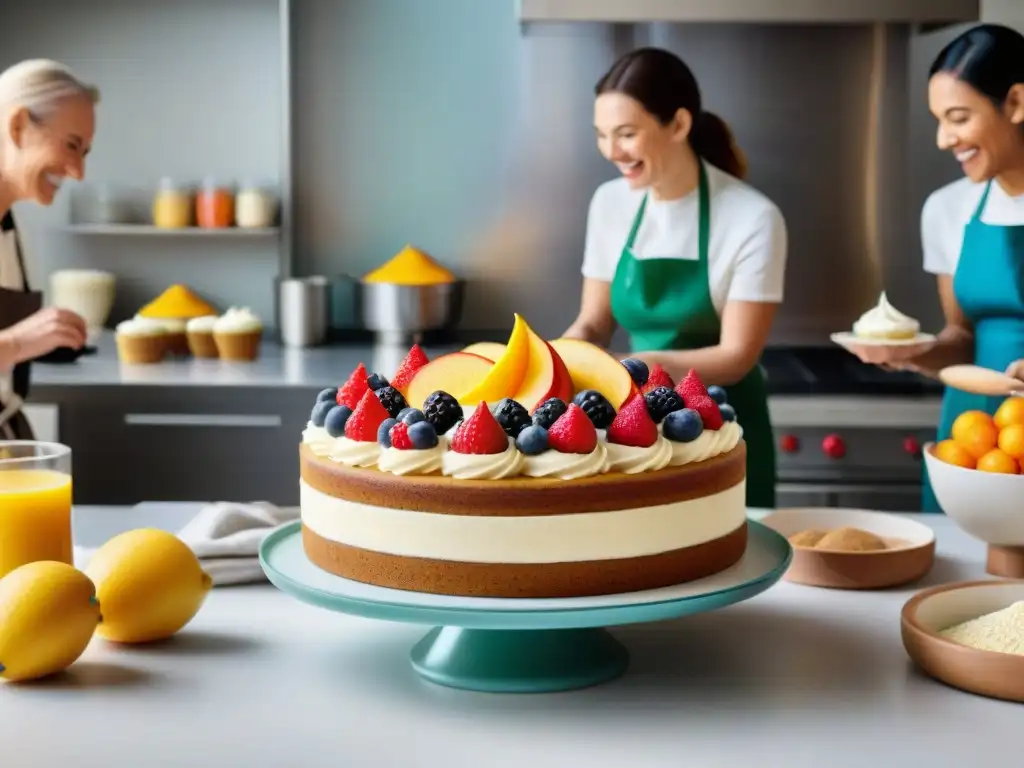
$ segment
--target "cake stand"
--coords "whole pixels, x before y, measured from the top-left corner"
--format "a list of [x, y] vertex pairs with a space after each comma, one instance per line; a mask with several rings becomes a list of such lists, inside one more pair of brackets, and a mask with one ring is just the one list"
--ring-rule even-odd
[[416, 593], [373, 586], [329, 574], [313, 565], [303, 553], [300, 521], [284, 524], [266, 537], [260, 549], [260, 564], [271, 582], [285, 593], [317, 607], [373, 619], [437, 625], [411, 649], [411, 665], [424, 679], [443, 686], [475, 691], [536, 693], [572, 690], [607, 682], [625, 673], [629, 663], [628, 651], [603, 627], [664, 620], [718, 609], [753, 597], [776, 583], [788, 568], [793, 552], [786, 538], [761, 524], [750, 520], [747, 550], [739, 562], [722, 573], [683, 585], [633, 593], [580, 598], [542, 599], [476, 598]]

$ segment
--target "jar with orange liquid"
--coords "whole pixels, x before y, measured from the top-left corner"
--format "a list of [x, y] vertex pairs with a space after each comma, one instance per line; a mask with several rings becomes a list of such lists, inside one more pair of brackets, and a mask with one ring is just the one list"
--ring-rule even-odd
[[71, 448], [61, 444], [35, 441], [0, 441], [0, 579], [15, 568], [36, 561], [57, 561], [73, 565]]
[[196, 220], [199, 227], [204, 228], [227, 228], [234, 225], [235, 217], [235, 198], [233, 190], [228, 186], [219, 184], [213, 179], [208, 178], [204, 181], [196, 199]]
[[191, 189], [177, 185], [170, 178], [162, 178], [153, 201], [152, 211], [153, 225], [163, 229], [178, 229], [192, 226], [194, 205]]

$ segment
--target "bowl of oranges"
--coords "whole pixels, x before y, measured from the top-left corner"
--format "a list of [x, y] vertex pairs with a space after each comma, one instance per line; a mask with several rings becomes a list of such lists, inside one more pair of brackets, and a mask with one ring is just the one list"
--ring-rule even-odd
[[953, 422], [950, 438], [925, 446], [924, 457], [930, 481], [938, 503], [946, 515], [972, 536], [988, 544], [987, 570], [990, 574], [1014, 578], [1024, 578], [1024, 397], [1009, 397], [999, 406], [994, 415], [978, 410], [965, 411]]

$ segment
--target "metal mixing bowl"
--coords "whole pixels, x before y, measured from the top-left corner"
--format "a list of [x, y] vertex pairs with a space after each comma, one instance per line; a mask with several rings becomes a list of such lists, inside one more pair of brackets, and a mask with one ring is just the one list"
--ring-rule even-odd
[[356, 293], [360, 316], [365, 328], [375, 333], [380, 340], [399, 343], [419, 340], [425, 332], [452, 330], [460, 320], [463, 307], [465, 283], [462, 279], [451, 283], [424, 285], [403, 285], [387, 283], [370, 283], [360, 282]]

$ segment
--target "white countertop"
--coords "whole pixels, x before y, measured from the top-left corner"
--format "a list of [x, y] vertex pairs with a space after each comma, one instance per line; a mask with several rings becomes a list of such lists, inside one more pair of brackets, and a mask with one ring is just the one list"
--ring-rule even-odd
[[[862, 593], [821, 590], [782, 583], [751, 600], [719, 611], [673, 621], [613, 630], [632, 652], [632, 667], [625, 677], [603, 686], [565, 694], [489, 695], [449, 690], [423, 682], [408, 665], [407, 652], [427, 629], [334, 614], [301, 603], [269, 586], [216, 588], [197, 618], [171, 644], [123, 651], [96, 640], [67, 676], [30, 687], [0, 686], [0, 734], [3, 768], [159, 768], [166, 766], [225, 768], [361, 768], [431, 766], [489, 768], [600, 767], [635, 768], [824, 768], [910, 766], [1014, 765], [1020, 762], [1019, 740], [1012, 737], [1024, 714], [1024, 707], [959, 693], [915, 672], [900, 643], [899, 611], [913, 592], [936, 583], [983, 577], [984, 547], [940, 516], [913, 515], [938, 531], [938, 559], [931, 575], [912, 588]], [[77, 542], [91, 547], [120, 530], [148, 524], [176, 531], [189, 509], [144, 520], [123, 508], [76, 509]]]

